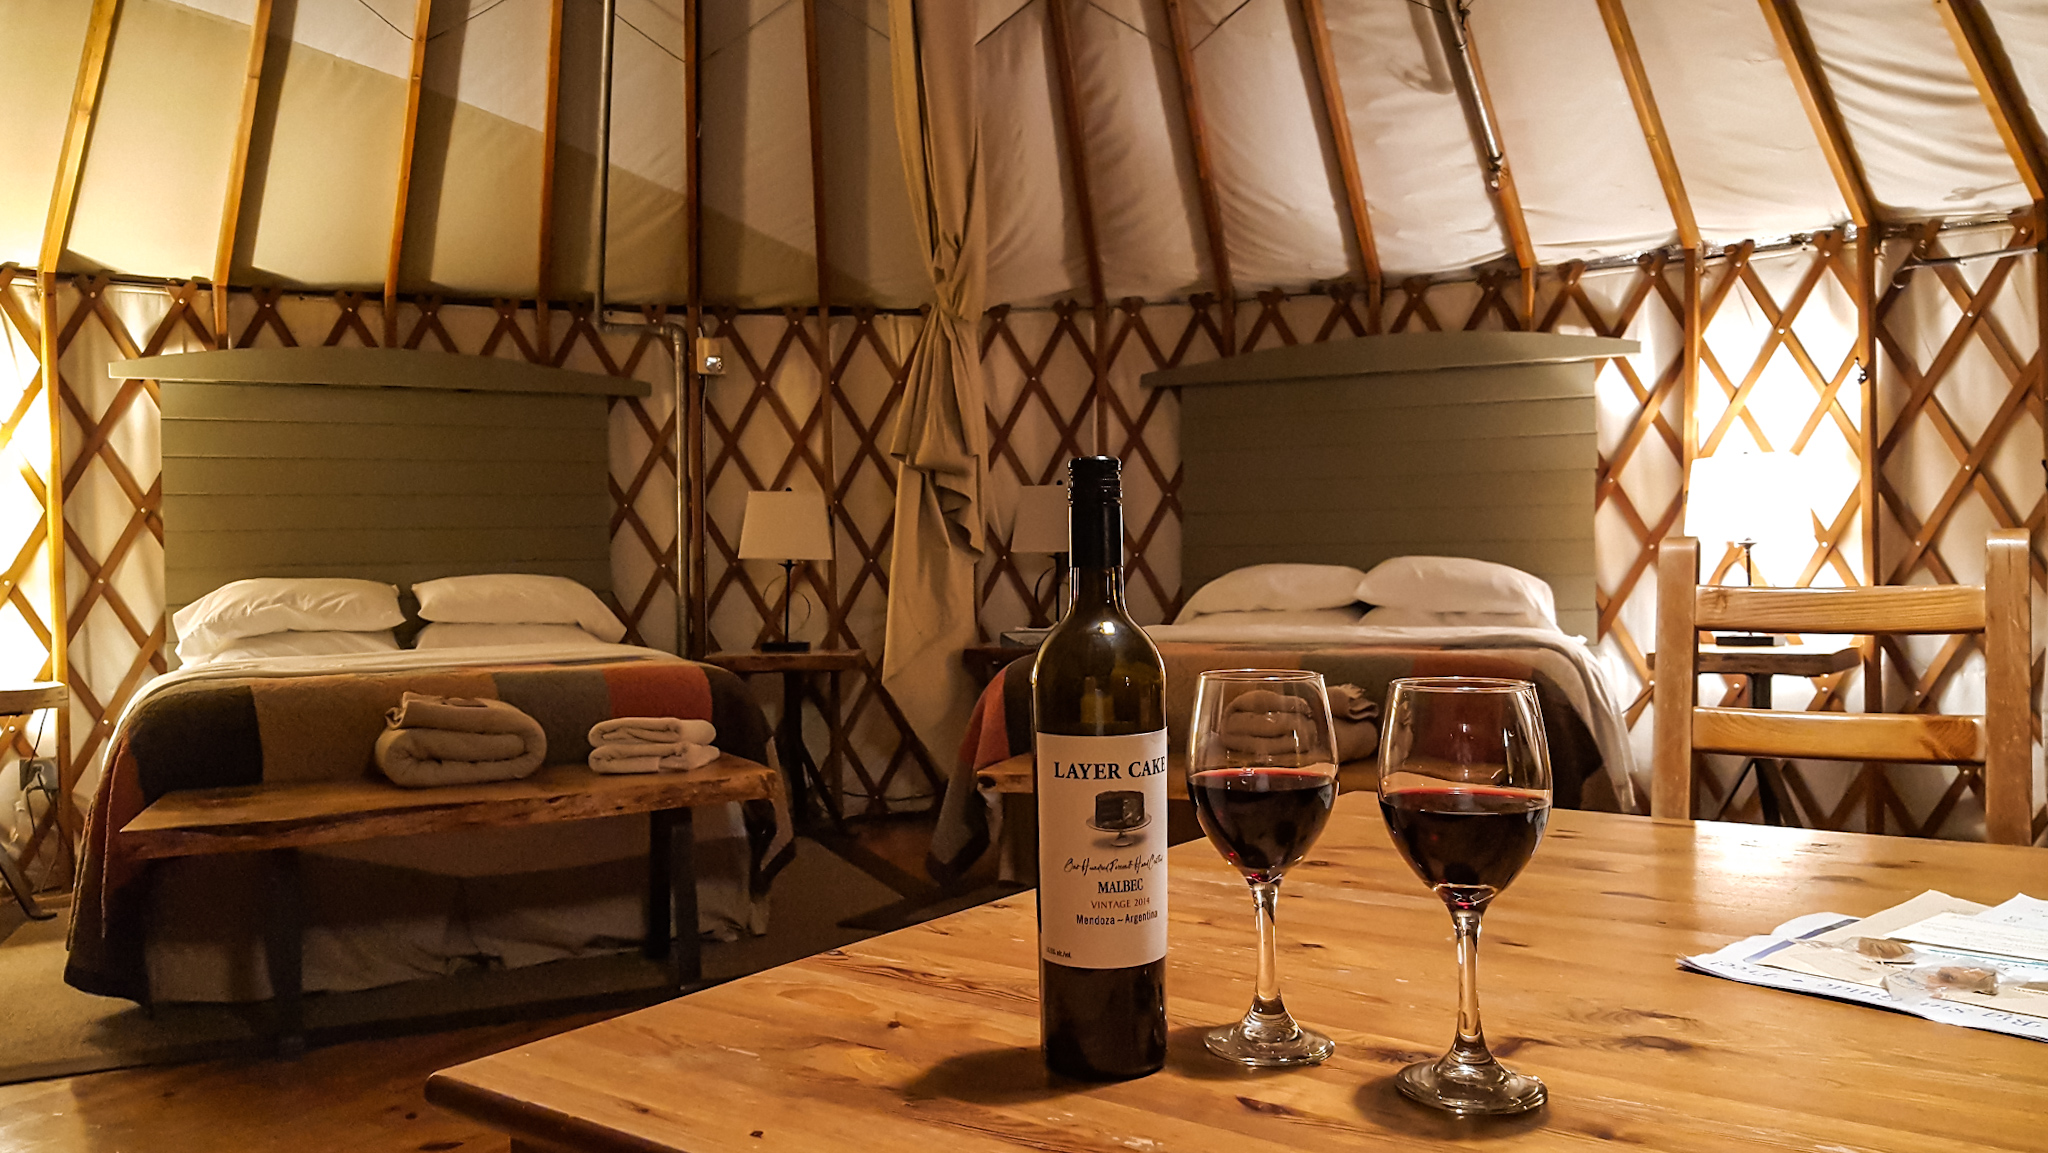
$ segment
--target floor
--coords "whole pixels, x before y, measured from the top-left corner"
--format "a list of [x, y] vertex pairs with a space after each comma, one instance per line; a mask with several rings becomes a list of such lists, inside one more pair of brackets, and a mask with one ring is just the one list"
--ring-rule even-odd
[[[431, 1072], [601, 1019], [600, 1013], [548, 1020], [497, 1024], [449, 1032], [346, 1043], [316, 1048], [295, 1060], [249, 1057], [180, 1066], [123, 1070], [0, 1087], [0, 1153], [32, 1150], [68, 1153], [212, 1153], [223, 1150], [290, 1148], [295, 1153], [391, 1151], [507, 1153], [508, 1140], [424, 1102], [423, 1084]], [[833, 850], [914, 901], [936, 896], [921, 862], [931, 834], [931, 818], [899, 818], [856, 825], [846, 839], [831, 838]], [[746, 943], [754, 954], [721, 959], [720, 969], [780, 963], [763, 941]]]

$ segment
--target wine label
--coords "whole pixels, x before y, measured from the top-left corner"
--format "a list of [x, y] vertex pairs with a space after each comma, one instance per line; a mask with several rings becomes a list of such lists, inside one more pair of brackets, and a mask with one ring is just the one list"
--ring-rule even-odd
[[1167, 939], [1167, 732], [1163, 729], [1144, 734], [1108, 737], [1036, 734], [1036, 778], [1039, 829], [1040, 945], [1043, 959], [1074, 967], [1105, 969], [1142, 965], [1164, 958]]

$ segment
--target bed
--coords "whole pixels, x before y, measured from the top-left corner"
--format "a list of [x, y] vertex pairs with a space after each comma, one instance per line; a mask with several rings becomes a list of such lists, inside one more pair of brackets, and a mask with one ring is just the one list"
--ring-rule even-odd
[[[1561, 805], [1640, 812], [1642, 791], [1623, 716], [1599, 657], [1583, 639], [1596, 633], [1594, 494], [1598, 464], [1594, 380], [1599, 361], [1638, 349], [1635, 341], [1534, 333], [1423, 333], [1299, 345], [1149, 374], [1145, 385], [1181, 389], [1183, 485], [1182, 584], [1197, 589], [1173, 624], [1147, 627], [1166, 660], [1170, 748], [1183, 742], [1196, 672], [1219, 667], [1299, 667], [1321, 671], [1330, 683], [1351, 682], [1379, 701], [1391, 679], [1416, 675], [1508, 676], [1535, 682], [1542, 698]], [[1002, 809], [980, 782], [985, 769], [1031, 749], [1027, 658], [1000, 672], [977, 703], [947, 794], [928, 867], [949, 878], [967, 872], [998, 836]], [[1431, 587], [1461, 562], [1506, 584]], [[1406, 565], [1405, 581], [1372, 581], [1412, 557], [1450, 559], [1434, 567]], [[1511, 586], [1524, 590], [1500, 604], [1488, 597]]]
[[[329, 349], [184, 354], [114, 364], [114, 371], [163, 381], [165, 599], [171, 616], [217, 587], [246, 577], [349, 578], [401, 586], [464, 573], [512, 573], [569, 579], [609, 597], [607, 398], [645, 385], [511, 362]], [[773, 765], [768, 728], [749, 691], [731, 674], [656, 650], [586, 638], [302, 656], [236, 652], [172, 671], [137, 693], [84, 785], [92, 795], [67, 981], [89, 991], [147, 1001], [246, 1001], [271, 994], [261, 954], [261, 863], [239, 854], [140, 863], [123, 858], [117, 829], [169, 790], [365, 774], [385, 710], [407, 691], [502, 699], [533, 715], [547, 732], [550, 764], [583, 759], [592, 722], [620, 715], [670, 715], [712, 720], [723, 752]], [[310, 991], [356, 990], [478, 968], [516, 967], [631, 948], [642, 934], [647, 822], [609, 818], [532, 827], [440, 833], [302, 851], [307, 912], [303, 986]], [[702, 812], [695, 822], [701, 930], [725, 938], [766, 931], [768, 885], [791, 851], [786, 809], [764, 803]], [[394, 631], [408, 641], [421, 623], [412, 618]]]

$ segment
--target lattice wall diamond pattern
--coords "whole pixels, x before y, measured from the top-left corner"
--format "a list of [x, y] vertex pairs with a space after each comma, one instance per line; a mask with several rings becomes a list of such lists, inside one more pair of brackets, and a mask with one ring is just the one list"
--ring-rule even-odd
[[[746, 491], [787, 485], [831, 492], [838, 559], [800, 572], [796, 635], [869, 654], [830, 704], [844, 720], [842, 783], [866, 812], [928, 804], [955, 752], [922, 749], [878, 682], [895, 467], [885, 450], [919, 316], [858, 310], [821, 325], [815, 313], [713, 313], [706, 325], [729, 343], [729, 374], [704, 379], [706, 649], [751, 647], [779, 627], [780, 567], [735, 558]], [[1180, 607], [1178, 396], [1140, 387], [1143, 372], [1219, 356], [1221, 310], [1201, 296], [1188, 303], [1121, 302], [1097, 315], [1071, 302], [1043, 310], [991, 309], [982, 332], [989, 395], [991, 548], [979, 567], [983, 636], [1047, 618], [1046, 558], [1009, 552], [1017, 488], [1055, 479], [1067, 456], [1107, 450], [1124, 460], [1131, 603], [1142, 621], [1170, 620]], [[2041, 370], [2033, 338], [2031, 257], [1921, 273], [1880, 294], [1882, 580], [1976, 580], [1984, 529], [2023, 522], [2037, 529], [2036, 583], [2042, 585]], [[214, 345], [195, 286], [131, 287], [91, 277], [65, 279], [60, 293], [74, 648], [73, 744], [83, 765], [134, 690], [164, 666], [154, 384], [106, 380], [106, 359]], [[1855, 488], [1861, 393], [1853, 368], [1852, 245], [1826, 233], [1804, 249], [1762, 255], [1745, 246], [1707, 263], [1702, 276], [1705, 341], [1696, 414], [1702, 453], [1746, 445], [1794, 450], [1825, 465], [1811, 549], [1759, 557], [1764, 578], [1778, 584], [1855, 583], [1863, 565]], [[1634, 337], [1644, 350], [1600, 365], [1596, 557], [1602, 653], [1647, 764], [1655, 541], [1681, 528], [1684, 269], [1677, 259], [1652, 254], [1630, 268], [1550, 270], [1538, 283], [1537, 329]], [[599, 332], [585, 309], [554, 310], [544, 338], [529, 305], [446, 305], [432, 298], [400, 303], [401, 345], [535, 360], [649, 380], [652, 397], [615, 403], [612, 425], [614, 586], [635, 640], [673, 648], [676, 635], [674, 412], [668, 350], [652, 333]], [[45, 459], [36, 358], [37, 308], [28, 275], [0, 268], [8, 422], [0, 427], [17, 489], [0, 497], [1, 633], [22, 677], [47, 660], [38, 460]], [[1797, 806], [1816, 824], [1957, 834], [1981, 808], [1973, 775], [1932, 768], [1928, 785], [1885, 772], [1801, 766]], [[235, 345], [377, 344], [380, 303], [360, 295], [304, 296], [260, 289], [231, 296]], [[1382, 312], [1387, 332], [1520, 327], [1518, 286], [1510, 277], [1390, 286]], [[1268, 294], [1237, 308], [1237, 347], [1247, 350], [1364, 334], [1363, 294], [1342, 283], [1312, 294]], [[1890, 647], [1888, 707], [1968, 709], [1957, 674], [1979, 659], [1968, 645], [1926, 651], [1911, 643]], [[2000, 246], [2007, 239], [1929, 236], [1894, 243], [1886, 260]], [[1859, 707], [1854, 672], [1815, 683], [1808, 708]], [[813, 717], [809, 744], [822, 751], [826, 729]], [[1710, 804], [1722, 782], [1704, 773]], [[2028, 242], [2030, 220], [2007, 233]]]

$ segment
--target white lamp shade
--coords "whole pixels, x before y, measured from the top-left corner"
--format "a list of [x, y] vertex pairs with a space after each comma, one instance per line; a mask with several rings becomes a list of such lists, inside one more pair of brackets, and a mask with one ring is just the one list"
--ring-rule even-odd
[[817, 492], [787, 491], [755, 491], [749, 493], [743, 520], [738, 555], [742, 559], [797, 560], [830, 560], [833, 555], [833, 536], [823, 495]]
[[1693, 464], [1685, 517], [1686, 532], [1710, 546], [1750, 540], [1770, 544], [1790, 542], [1812, 545], [1812, 499], [1810, 470], [1798, 456], [1788, 453], [1726, 453], [1697, 459]]
[[1070, 504], [1067, 490], [1061, 485], [1026, 486], [1021, 489], [1011, 550], [1016, 553], [1050, 554], [1067, 552], [1070, 546], [1069, 513]]

